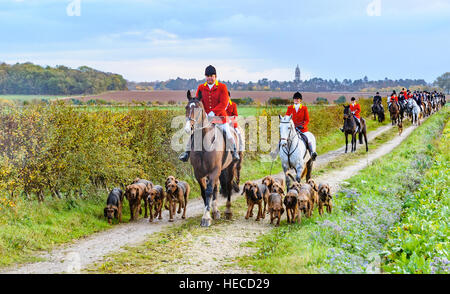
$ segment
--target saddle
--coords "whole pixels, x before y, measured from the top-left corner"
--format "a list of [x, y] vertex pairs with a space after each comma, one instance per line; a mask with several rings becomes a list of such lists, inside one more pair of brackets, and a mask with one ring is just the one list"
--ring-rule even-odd
[[[309, 142], [307, 136], [296, 128], [297, 135], [298, 135], [301, 140], [305, 145], [306, 151], [307, 149], [310, 153], [313, 151], [309, 150]], [[306, 157], [307, 153], [305, 153], [304, 158]]]

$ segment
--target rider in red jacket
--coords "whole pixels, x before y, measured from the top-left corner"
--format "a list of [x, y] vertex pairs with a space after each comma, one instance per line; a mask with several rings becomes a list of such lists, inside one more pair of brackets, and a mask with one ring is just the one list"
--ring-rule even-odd
[[240, 130], [238, 127], [237, 118], [238, 117], [237, 104], [232, 102], [231, 99], [231, 95], [229, 91], [228, 90], [228, 95], [230, 98], [229, 103], [226, 108], [227, 118], [230, 124], [234, 129], [238, 135], [239, 137], [239, 147], [238, 151], [243, 151], [243, 142]]
[[313, 161], [317, 158], [317, 154], [313, 148], [312, 144], [309, 142], [307, 137], [304, 133], [308, 132], [309, 116], [308, 110], [306, 106], [302, 104], [302, 97], [301, 93], [297, 92], [293, 95], [294, 105], [289, 106], [286, 113], [286, 117], [292, 115], [292, 119], [294, 123], [297, 132], [305, 142], [307, 148], [310, 153], [311, 157]]
[[[210, 64], [205, 70], [206, 82], [198, 86], [196, 97], [199, 97], [199, 92], [202, 93], [201, 101], [208, 116], [212, 118], [212, 123], [214, 123], [226, 134], [227, 146], [231, 147], [233, 160], [237, 161], [240, 159], [237, 151], [235, 139], [230, 130], [227, 121], [227, 117], [226, 108], [229, 102], [229, 93], [225, 84], [219, 83], [216, 77], [216, 69]], [[179, 156], [180, 160], [185, 162], [188, 160], [190, 153], [190, 144], [189, 141], [185, 152]]]
[[[357, 126], [356, 132], [358, 132], [360, 128], [360, 119], [361, 108], [360, 104], [356, 103], [356, 98], [354, 97], [351, 98], [350, 110], [353, 115], [355, 118], [355, 119]], [[343, 132], [344, 132], [344, 128], [339, 129]]]

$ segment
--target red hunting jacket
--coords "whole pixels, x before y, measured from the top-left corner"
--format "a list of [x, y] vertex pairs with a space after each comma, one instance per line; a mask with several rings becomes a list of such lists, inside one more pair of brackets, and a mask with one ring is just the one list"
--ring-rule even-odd
[[351, 112], [355, 112], [354, 116], [355, 115], [359, 120], [360, 118], [361, 106], [357, 103], [354, 104], [356, 105], [350, 104], [350, 110]]
[[393, 103], [394, 101], [398, 103], [398, 97], [396, 95], [392, 95], [390, 101], [390, 103]]
[[301, 126], [303, 126], [303, 129], [301, 129], [302, 133], [308, 132], [308, 128], [307, 127], [309, 123], [309, 115], [308, 110], [306, 106], [301, 104], [300, 108], [296, 112], [294, 105], [289, 106], [286, 113], [286, 116], [290, 116], [292, 113], [292, 118], [296, 127]]
[[234, 103], [230, 100], [228, 105], [226, 109], [227, 115], [228, 117], [232, 117], [230, 118], [234, 128], [237, 128], [238, 126], [236, 119], [237, 115], [238, 117], [237, 107], [236, 103]]
[[200, 90], [202, 93], [202, 98], [201, 100], [205, 109], [207, 115], [212, 111], [214, 112], [215, 116], [220, 117], [213, 121], [215, 123], [226, 123], [227, 119], [226, 118], [227, 114], [225, 110], [228, 104], [229, 100], [228, 91], [226, 85], [222, 83], [220, 83], [216, 80], [215, 84], [210, 90], [207, 83], [202, 84], [198, 86], [198, 88], [196, 96], [198, 97]]

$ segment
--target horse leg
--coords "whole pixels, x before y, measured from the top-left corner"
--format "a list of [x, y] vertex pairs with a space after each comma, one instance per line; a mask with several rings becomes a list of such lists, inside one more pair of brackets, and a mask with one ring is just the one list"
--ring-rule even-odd
[[288, 191], [290, 186], [291, 186], [291, 181], [290, 177], [286, 174], [288, 170], [288, 168], [286, 164], [282, 163], [282, 166], [285, 177], [286, 183], [286, 191]]
[[296, 172], [296, 181], [300, 183], [301, 181], [303, 169], [303, 163], [301, 162], [299, 162], [295, 168]]
[[211, 224], [211, 212], [210, 214], [211, 206], [211, 197], [213, 193], [213, 185], [211, 179], [210, 179], [207, 184], [205, 192], [205, 206], [204, 211], [201, 222], [201, 226], [204, 227], [209, 227]]
[[[223, 195], [227, 197], [226, 207], [225, 212], [225, 217], [227, 220], [231, 220], [232, 218], [231, 203], [231, 198], [233, 187], [233, 180], [235, 176], [235, 173], [237, 166], [235, 165], [239, 163], [231, 163], [230, 166], [223, 170], [222, 171], [219, 177], [220, 181], [221, 187], [223, 187]], [[218, 209], [216, 213], [219, 213]]]
[[306, 166], [307, 171], [306, 172], [306, 181], [308, 181], [311, 177], [312, 170], [313, 166], [313, 162], [311, 158], [307, 163]]
[[366, 147], [366, 152], [368, 152], [368, 146], [367, 131], [365, 127], [363, 134]]
[[345, 153], [347, 153], [348, 145], [348, 133], [345, 133], [345, 140], [346, 144]]
[[212, 213], [212, 218], [215, 220], [220, 219], [220, 213], [217, 207], [217, 189], [218, 191], [217, 183], [214, 187], [213, 192]]
[[215, 186], [217, 182], [219, 173], [219, 169], [217, 167], [213, 172], [208, 175], [209, 180], [208, 180], [205, 192], [205, 207], [201, 222], [201, 226], [205, 227], [209, 227], [211, 224], [211, 202], [213, 194], [213, 186]]

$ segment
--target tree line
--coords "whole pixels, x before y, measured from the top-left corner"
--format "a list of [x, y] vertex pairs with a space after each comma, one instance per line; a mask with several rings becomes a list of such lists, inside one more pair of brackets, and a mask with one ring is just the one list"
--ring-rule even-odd
[[[394, 80], [386, 78], [383, 80], [371, 81], [366, 77], [357, 80], [345, 79], [343, 81], [318, 78], [313, 78], [309, 80], [301, 81], [283, 81], [269, 80], [265, 78], [257, 81], [247, 83], [238, 81], [234, 82], [226, 81], [220, 81], [226, 84], [229, 90], [254, 91], [295, 91], [299, 90], [309, 92], [330, 92], [334, 91], [345, 92], [357, 92], [373, 88], [377, 89], [401, 87], [409, 88], [413, 86], [420, 86], [424, 87], [429, 86], [424, 79], [404, 79]], [[127, 87], [131, 90], [175, 90], [196, 89], [198, 85], [205, 82], [205, 80], [187, 79], [178, 78], [165, 81], [141, 82], [129, 82]]]
[[28, 63], [18, 63], [11, 65], [4, 63], [0, 64], [0, 94], [39, 95], [43, 94], [48, 95], [71, 95], [96, 94], [108, 91], [121, 90], [127, 90], [127, 82], [120, 74], [108, 73], [102, 72], [86, 66], [82, 66], [76, 69], [72, 69], [62, 65], [54, 67], [44, 67], [27, 62]]

